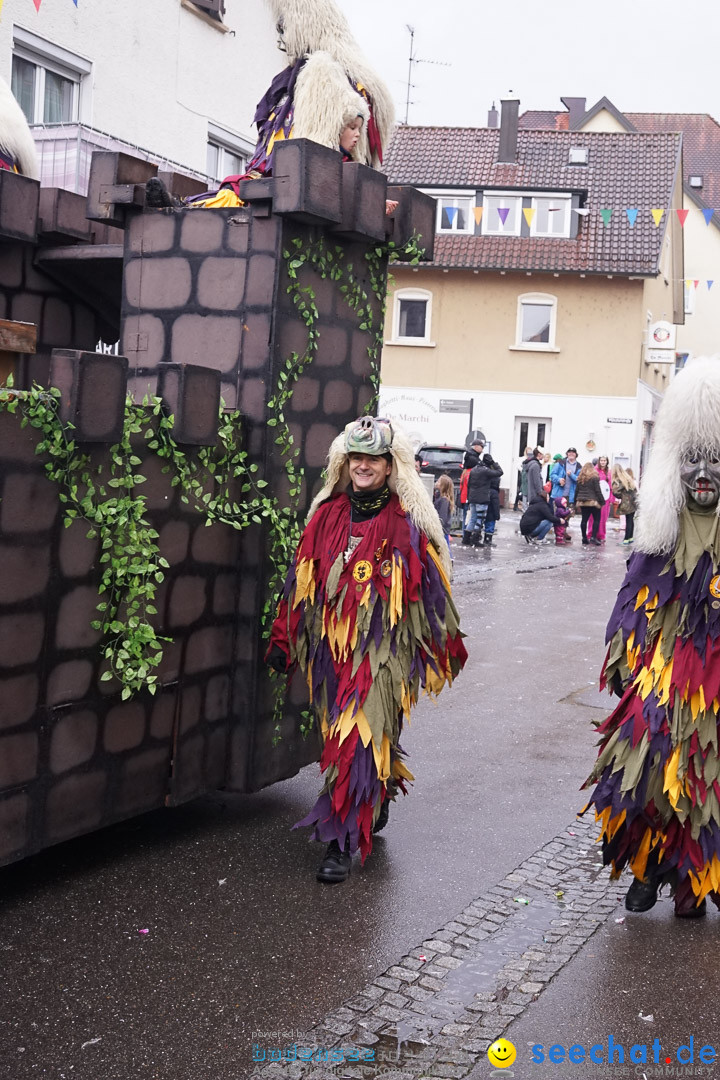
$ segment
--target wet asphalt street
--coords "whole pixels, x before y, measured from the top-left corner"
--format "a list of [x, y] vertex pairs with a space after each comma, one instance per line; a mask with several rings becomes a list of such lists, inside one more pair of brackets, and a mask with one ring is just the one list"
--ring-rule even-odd
[[[243, 1080], [251, 1071], [251, 1044], [260, 1032], [307, 1030], [571, 822], [585, 796], [578, 790], [594, 760], [593, 719], [602, 719], [605, 699], [596, 699], [605, 628], [628, 554], [611, 531], [605, 549], [529, 549], [516, 533], [517, 514], [503, 515], [496, 551], [456, 549], [456, 589], [471, 660], [455, 685], [437, 704], [422, 702], [403, 740], [416, 781], [409, 797], [396, 807], [369, 860], [342, 886], [322, 887], [313, 878], [322, 849], [289, 827], [308, 810], [319, 786], [317, 766], [254, 796], [217, 795], [182, 807], [144, 816], [0, 870], [0, 1078], [18, 1080], [40, 1076], [78, 1080]], [[589, 1033], [599, 1014], [606, 1033], [611, 1018], [653, 1007], [651, 996], [620, 994], [632, 986], [653, 987], [682, 971], [680, 996], [694, 1003], [702, 980], [718, 981], [703, 944], [718, 922], [677, 928], [666, 903], [644, 920], [607, 924], [507, 1034], [518, 1046], [573, 1023]], [[640, 974], [628, 971], [628, 957], [652, 955], [655, 927], [664, 945], [661, 970], [648, 961]], [[716, 1005], [693, 1011], [709, 1040], [719, 1017]], [[689, 973], [688, 947], [698, 954]]]

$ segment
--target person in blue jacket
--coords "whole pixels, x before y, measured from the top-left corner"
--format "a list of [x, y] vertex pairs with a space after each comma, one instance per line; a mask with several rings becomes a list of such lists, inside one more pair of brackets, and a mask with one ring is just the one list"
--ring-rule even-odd
[[558, 455], [553, 459], [555, 463], [550, 474], [550, 480], [552, 484], [551, 496], [553, 499], [565, 496], [570, 506], [574, 506], [577, 481], [581, 467], [577, 459], [577, 449], [571, 446], [566, 453], [566, 457], [562, 458]]

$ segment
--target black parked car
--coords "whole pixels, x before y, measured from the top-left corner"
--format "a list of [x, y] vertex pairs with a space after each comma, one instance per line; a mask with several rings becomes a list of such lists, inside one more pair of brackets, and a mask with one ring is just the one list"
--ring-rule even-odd
[[456, 445], [438, 444], [427, 444], [420, 447], [417, 453], [421, 461], [421, 473], [432, 473], [436, 478], [443, 474], [448, 475], [457, 486], [462, 472], [462, 465], [466, 447]]

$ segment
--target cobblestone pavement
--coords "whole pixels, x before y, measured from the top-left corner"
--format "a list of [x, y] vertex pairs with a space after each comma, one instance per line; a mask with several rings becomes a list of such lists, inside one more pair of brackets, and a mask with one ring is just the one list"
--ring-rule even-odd
[[[265, 1051], [265, 1065], [256, 1064], [251, 1075], [259, 1080], [323, 1080], [330, 1077], [341, 1080], [419, 1080], [430, 1077], [445, 1080], [465, 1077], [484, 1056], [488, 1047], [528, 1007], [616, 909], [625, 887], [610, 881], [595, 844], [596, 826], [591, 819], [576, 821], [448, 922], [328, 1016], [294, 1045], [306, 1060], [267, 1064], [275, 1047], [253, 1047], [257, 1058]], [[374, 1053], [372, 1061], [352, 1060], [368, 1050]]]

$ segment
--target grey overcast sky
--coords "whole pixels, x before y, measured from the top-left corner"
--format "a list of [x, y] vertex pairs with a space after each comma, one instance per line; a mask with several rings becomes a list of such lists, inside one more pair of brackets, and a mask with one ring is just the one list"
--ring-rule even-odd
[[418, 58], [451, 64], [425, 63], [415, 64], [409, 118], [410, 124], [485, 126], [489, 105], [512, 92], [520, 98], [521, 110], [562, 108], [560, 96], [587, 97], [588, 107], [605, 94], [624, 112], [708, 112], [720, 122], [720, 80], [717, 76], [720, 10], [717, 0], [684, 6], [672, 0], [552, 0], [514, 0], [496, 5], [476, 0], [337, 0], [372, 65], [383, 75], [395, 97], [398, 120], [404, 121], [409, 49], [408, 23], [415, 28], [415, 53]]

